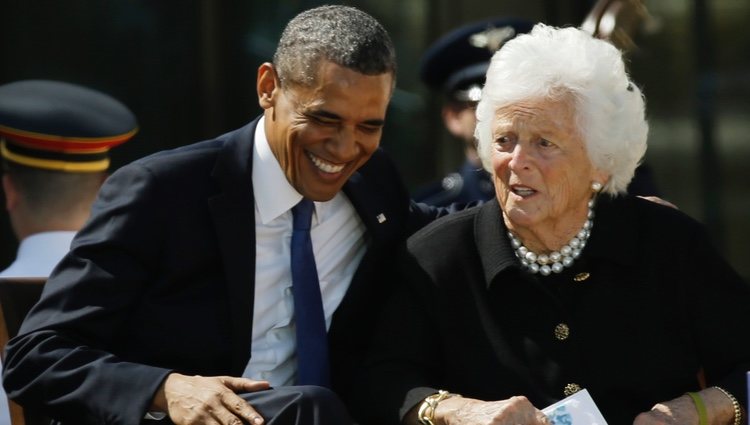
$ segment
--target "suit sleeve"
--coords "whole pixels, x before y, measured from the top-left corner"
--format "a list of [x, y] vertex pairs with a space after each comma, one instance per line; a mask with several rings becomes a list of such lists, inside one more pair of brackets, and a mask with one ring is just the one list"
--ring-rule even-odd
[[132, 164], [119, 170], [105, 183], [93, 208], [91, 219], [74, 240], [69, 254], [63, 259], [47, 282], [41, 299], [28, 315], [17, 336], [7, 346], [3, 382], [9, 396], [28, 408], [35, 409], [57, 419], [74, 423], [103, 423], [138, 424], [149, 407], [154, 394], [170, 370], [128, 361], [115, 355], [117, 348], [128, 341], [117, 341], [118, 330], [125, 326], [129, 314], [152, 282], [163, 239], [165, 212], [158, 207], [162, 191], [149, 171], [142, 166]]

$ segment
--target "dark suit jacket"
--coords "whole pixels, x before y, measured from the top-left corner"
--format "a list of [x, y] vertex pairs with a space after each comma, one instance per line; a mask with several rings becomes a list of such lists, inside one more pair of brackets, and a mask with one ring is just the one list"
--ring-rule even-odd
[[[514, 395], [525, 395], [539, 409], [565, 397], [565, 387], [572, 383], [588, 389], [610, 425], [631, 424], [636, 415], [656, 404], [699, 389], [697, 373], [703, 367], [708, 385], [720, 385], [734, 393], [743, 404], [745, 399], [744, 372], [750, 368], [750, 322], [747, 313], [750, 302], [750, 287], [718, 256], [699, 224], [677, 210], [629, 197], [612, 200], [604, 197], [598, 202], [591, 236], [581, 258], [561, 274], [544, 277], [523, 271], [510, 245], [497, 201], [438, 220], [410, 238], [399, 281], [401, 285], [386, 310], [357, 399], [352, 405], [360, 422], [384, 425], [398, 422], [399, 407], [407, 411], [438, 388], [483, 400], [502, 400]], [[555, 332], [564, 323], [570, 332]]]
[[[253, 135], [257, 120], [243, 128], [211, 140], [146, 157], [118, 170], [104, 185], [93, 208], [92, 218], [73, 242], [71, 253], [63, 260], [49, 280], [39, 303], [31, 310], [18, 335], [8, 346], [3, 381], [9, 395], [28, 408], [40, 409], [49, 416], [73, 423], [139, 423], [163, 379], [172, 370], [188, 374], [241, 376], [250, 356], [253, 311], [255, 250], [254, 203], [251, 180]], [[335, 313], [329, 333], [335, 386], [346, 387], [338, 365], [350, 367], [370, 333], [366, 332], [389, 287], [389, 280], [380, 278], [388, 270], [386, 256], [414, 230], [432, 219], [435, 213], [412, 205], [391, 161], [379, 150], [347, 183], [344, 190], [367, 228], [368, 249], [341, 305]], [[377, 221], [378, 214], [386, 215], [383, 224]]]

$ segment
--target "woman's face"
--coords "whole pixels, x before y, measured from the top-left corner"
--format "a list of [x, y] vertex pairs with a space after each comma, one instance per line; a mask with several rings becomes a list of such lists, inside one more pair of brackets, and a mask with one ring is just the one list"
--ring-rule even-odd
[[584, 142], [576, 129], [574, 107], [571, 101], [530, 100], [497, 109], [493, 123], [492, 165], [497, 198], [511, 228], [527, 228], [539, 231], [577, 229], [585, 221], [588, 201], [592, 193], [591, 184], [595, 181], [605, 184], [607, 175], [594, 169], [587, 154]]

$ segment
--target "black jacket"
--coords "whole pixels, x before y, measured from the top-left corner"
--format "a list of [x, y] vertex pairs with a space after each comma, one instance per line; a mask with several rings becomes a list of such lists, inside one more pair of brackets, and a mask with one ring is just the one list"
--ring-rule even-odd
[[[721, 385], [746, 403], [745, 373], [750, 367], [750, 321], [746, 312], [750, 304], [750, 287], [724, 262], [711, 245], [701, 225], [679, 211], [629, 196], [612, 200], [603, 196], [597, 204], [592, 235], [580, 258], [560, 275], [540, 276], [523, 271], [511, 247], [497, 201], [438, 220], [409, 239], [399, 278], [400, 289], [388, 305], [365, 373], [360, 376], [360, 398], [352, 405], [361, 423], [398, 424], [400, 407], [403, 414], [439, 388], [483, 400], [497, 400], [524, 394], [539, 409], [565, 397], [565, 387], [574, 384], [588, 389], [610, 425], [630, 424], [638, 413], [649, 410], [653, 405], [699, 389], [698, 373], [702, 369], [708, 385]], [[555, 332], [564, 324], [569, 332]]]
[[[139, 424], [163, 378], [172, 370], [187, 374], [241, 376], [251, 354], [255, 255], [254, 199], [252, 191], [252, 145], [257, 120], [240, 129], [211, 140], [146, 157], [118, 170], [106, 181], [95, 204], [90, 221], [74, 240], [71, 253], [61, 262], [47, 282], [40, 302], [31, 310], [18, 335], [7, 346], [3, 383], [9, 395], [24, 406], [69, 423]], [[367, 228], [368, 249], [329, 328], [334, 387], [347, 388], [348, 375], [339, 374], [339, 369], [350, 369], [371, 334], [368, 330], [390, 287], [387, 272], [392, 252], [408, 235], [435, 217], [436, 212], [412, 204], [391, 161], [379, 150], [347, 183], [344, 190]], [[376, 218], [383, 213], [385, 221]]]

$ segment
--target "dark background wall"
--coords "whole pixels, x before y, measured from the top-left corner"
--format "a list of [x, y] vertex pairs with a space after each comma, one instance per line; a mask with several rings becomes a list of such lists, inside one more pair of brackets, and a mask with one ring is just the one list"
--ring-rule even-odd
[[[399, 82], [389, 112], [383, 146], [394, 155], [412, 189], [456, 167], [461, 162], [461, 145], [449, 139], [438, 118], [438, 98], [427, 91], [417, 78], [419, 58], [426, 46], [444, 32], [469, 21], [495, 16], [515, 16], [556, 25], [579, 25], [595, 2], [588, 0], [505, 0], [490, 2], [478, 0], [381, 0], [342, 1], [162, 0], [0, 0], [0, 83], [29, 78], [58, 79], [86, 85], [107, 92], [130, 106], [139, 118], [141, 130], [134, 140], [118, 148], [112, 153], [114, 169], [145, 154], [214, 136], [241, 125], [259, 114], [254, 87], [257, 65], [270, 59], [284, 23], [301, 10], [327, 2], [356, 5], [377, 17], [391, 33], [399, 54]], [[737, 0], [645, 0], [651, 18], [635, 38], [638, 48], [627, 54], [632, 76], [645, 89], [651, 126], [650, 145], [646, 160], [653, 168], [663, 196], [677, 204], [682, 210], [706, 223], [718, 246], [741, 273], [750, 278], [750, 126], [750, 15], [750, 2]], [[12, 261], [16, 245], [4, 213], [0, 215], [0, 269]]]

